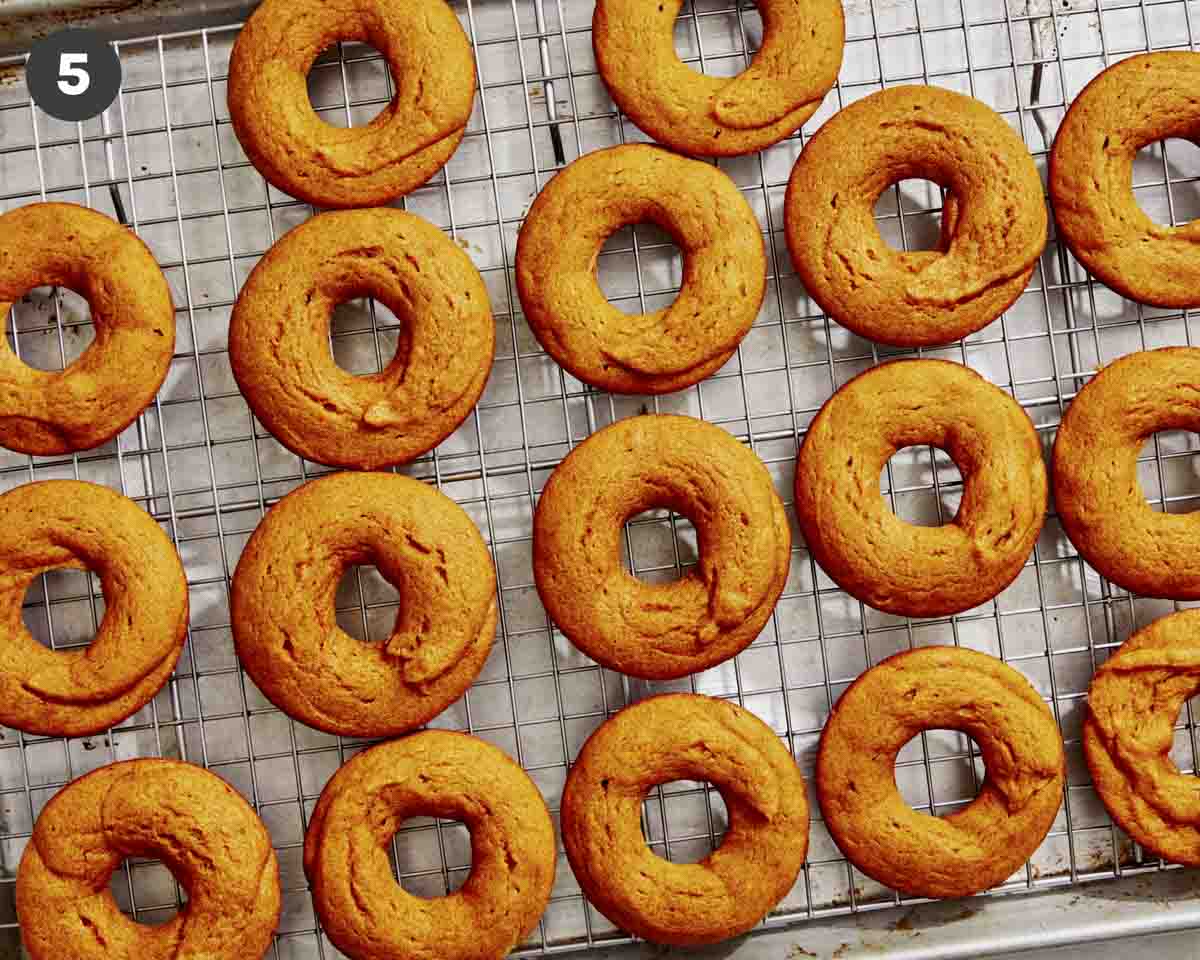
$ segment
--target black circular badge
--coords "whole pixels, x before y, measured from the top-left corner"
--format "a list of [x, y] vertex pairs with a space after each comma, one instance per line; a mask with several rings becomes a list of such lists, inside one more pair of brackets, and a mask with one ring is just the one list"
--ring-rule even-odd
[[82, 121], [100, 115], [116, 98], [121, 82], [121, 65], [115, 50], [96, 32], [80, 29], [67, 29], [55, 33], [37, 42], [31, 49], [27, 64], [27, 85], [34, 103], [51, 116], [67, 121]]

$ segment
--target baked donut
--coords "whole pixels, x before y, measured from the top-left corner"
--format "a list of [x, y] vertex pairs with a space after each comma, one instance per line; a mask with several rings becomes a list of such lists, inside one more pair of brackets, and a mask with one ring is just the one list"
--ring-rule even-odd
[[[727, 362], [756, 319], [765, 292], [767, 264], [759, 221], [731, 178], [717, 167], [639, 143], [595, 151], [572, 162], [542, 189], [520, 229], [515, 263], [518, 293], [530, 328], [554, 359], [576, 377], [601, 389], [621, 393], [656, 394], [679, 390], [702, 380]], [[682, 288], [672, 305], [652, 313], [628, 315], [608, 302], [596, 279], [596, 260], [606, 239], [625, 225], [649, 221], [671, 234], [683, 252]]]
[[[725, 431], [700, 420], [677, 415], [641, 415], [617, 421], [586, 439], [554, 470], [539, 499], [533, 523], [533, 564], [537, 589], [547, 612], [572, 642], [598, 663], [632, 676], [660, 680], [685, 676], [730, 659], [753, 641], [767, 622], [783, 589], [789, 569], [791, 536], [783, 504], [762, 461]], [[640, 512], [655, 508], [671, 509], [687, 517], [696, 527], [700, 555], [696, 567], [676, 582], [650, 585], [625, 572], [619, 560], [622, 524]]]
[[[877, 609], [904, 616], [927, 617], [955, 614], [990, 600], [1014, 580], [1030, 555], [1042, 527], [1047, 501], [1047, 478], [1037, 431], [1020, 406], [1008, 395], [965, 366], [939, 359], [898, 360], [867, 370], [844, 385], [825, 403], [810, 427], [799, 454], [795, 480], [796, 511], [808, 548], [826, 573], [850, 594]], [[963, 496], [954, 520], [938, 527], [917, 526], [898, 519], [880, 492], [880, 475], [888, 460], [901, 448], [929, 444], [947, 452], [963, 476]]]
[[[22, 485], [0, 496], [0, 693], [0, 723], [34, 734], [78, 736], [100, 732], [125, 720], [152, 699], [169, 678], [182, 651], [188, 622], [189, 600], [184, 570], [174, 546], [155, 521], [132, 501], [105, 487], [76, 480], [49, 480]], [[94, 640], [87, 648], [55, 651], [45, 648], [29, 632], [21, 617], [26, 590], [41, 573], [60, 568], [92, 570], [100, 580], [106, 608]]]
[[[950, 898], [970, 895], [1004, 882], [1033, 854], [1052, 826], [1062, 801], [1065, 763], [1062, 740], [1051, 711], [1025, 677], [998, 659], [965, 648], [927, 647], [895, 654], [864, 673], [839, 697], [822, 732], [816, 768], [817, 795], [826, 826], [840, 849], [858, 870], [900, 892], [917, 896]], [[987, 774], [975, 800], [942, 818], [919, 813], [907, 804], [896, 786], [894, 765], [900, 748], [921, 732], [932, 729], [958, 730], [972, 736], [981, 750]]]
[[1088, 692], [1088, 711], [1082, 734], [1084, 753], [1098, 795], [1117, 824], [1147, 850], [1168, 860], [1194, 866], [1200, 865], [1200, 796], [1194, 776], [1181, 774], [1171, 759], [1176, 721], [1186, 702], [1200, 690], [1200, 611], [1189, 610], [1162, 617], [1134, 634], [1096, 671]]
[[[442, 0], [264, 0], [238, 34], [231, 56], [227, 88], [228, 107], [235, 132], [250, 161], [268, 181], [292, 196], [322, 207], [364, 207], [384, 204], [420, 186], [444, 166], [461, 141], [472, 110], [476, 88], [475, 67], [470, 44], [453, 10]], [[340, 41], [362, 41], [378, 49], [385, 58], [397, 92], [389, 104], [366, 126], [339, 128], [324, 122], [313, 110], [307, 88], [307, 76], [318, 55]]]
[[[240, 558], [231, 585], [231, 622], [236, 649], [243, 667], [266, 696], [290, 716], [328, 732], [365, 737], [393, 735], [423, 725], [460, 697], [479, 673], [491, 649], [497, 621], [494, 571], [489, 552], [472, 520], [455, 502], [423, 482], [389, 473], [341, 473], [314, 480], [291, 492], [273, 507], [253, 533]], [[334, 601], [340, 578], [350, 566], [372, 562], [400, 592], [400, 608], [393, 631], [383, 644], [364, 644], [336, 625]]]
[[[563, 793], [561, 820], [564, 847], [585, 896], [608, 918], [627, 931], [658, 943], [685, 945], [714, 943], [748, 931], [787, 894], [796, 880], [807, 851], [809, 819], [806, 784], [789, 751], [772, 730], [750, 712], [730, 702], [693, 694], [670, 694], [650, 697], [620, 711], [591, 734], [570, 770]], [[643, 800], [653, 786], [677, 780], [709, 781], [720, 791], [728, 813], [728, 829], [719, 847], [699, 863], [673, 863], [652, 853], [643, 836], [640, 817]]]
[[[917, 346], [947, 343], [981, 329], [1001, 315], [1025, 289], [1046, 242], [1048, 221], [1038, 170], [1024, 143], [1007, 122], [982, 102], [955, 92], [931, 86], [900, 86], [873, 93], [838, 112], [805, 144], [791, 175], [785, 201], [785, 227], [790, 254], [806, 290], [833, 319], [865, 338], [894, 345]], [[873, 217], [875, 203], [886, 187], [908, 178], [925, 178], [943, 186], [956, 198], [955, 220], [947, 250], [909, 252], [894, 250], [882, 238]]]
[[1105, 284], [1132, 300], [1164, 307], [1186, 308], [1200, 306], [1200, 219], [1177, 227], [1157, 224], [1140, 208], [1131, 189], [1134, 158], [1145, 145], [1170, 138], [1181, 138], [1200, 144], [1200, 52], [1172, 51], [1133, 56], [1104, 70], [1076, 97], [1058, 129], [1049, 160], [1049, 186], [1059, 233], [1080, 262]]
[[[269, 948], [282, 909], [279, 870], [267, 831], [251, 807], [223, 780], [199, 766], [172, 760], [138, 759], [107, 765], [70, 783], [51, 799], [39, 816], [18, 868], [15, 897], [22, 938], [32, 960], [108, 960], [115, 957], [163, 960], [174, 957], [203, 957], [215, 960], [257, 960]], [[122, 914], [109, 889], [110, 878], [125, 857], [158, 856], [187, 892], [187, 902], [171, 920], [156, 926], [138, 923]]]
[[597, 0], [592, 25], [593, 45], [599, 72], [614, 101], [639, 127], [655, 139], [682, 152], [702, 156], [730, 156], [760, 151], [794, 133], [813, 115], [837, 79], [843, 56], [845, 25], [839, 0], [755, 0], [763, 21], [763, 43], [745, 71], [734, 77], [706, 76], [682, 62], [675, 48], [675, 23], [683, 0]]
[[1128, 354], [1103, 368], [1077, 395], [1067, 409], [1058, 430], [1053, 453], [1053, 479], [1056, 508], [1065, 532], [1082, 557], [1094, 568], [1118, 586], [1141, 595], [1182, 600], [1200, 598], [1200, 515], [1192, 513], [1173, 514], [1150, 509], [1137, 477], [1137, 460], [1144, 442], [1156, 432], [1169, 429], [1200, 430], [1200, 409], [1195, 388], [1200, 379], [1200, 348], [1171, 347]]
[[174, 352], [175, 336], [174, 310], [168, 285], [151, 252], [134, 233], [110, 218], [89, 208], [63, 203], [35, 203], [0, 215], [0, 314], [8, 321], [12, 304], [35, 287], [49, 285], [70, 288], [88, 300], [96, 339], [75, 362], [62, 371], [40, 371], [22, 362], [5, 339], [0, 341], [0, 444], [18, 452], [40, 455], [57, 455], [97, 447], [120, 433], [152, 402], [167, 373]]
[[[421, 732], [367, 749], [339, 769], [322, 792], [305, 837], [304, 865], [322, 927], [334, 944], [352, 958], [438, 957], [442, 960], [500, 960], [536, 926], [549, 900], [555, 874], [556, 846], [553, 824], [541, 794], [528, 775], [499, 748], [466, 734], [435, 730]], [[472, 857], [470, 873], [459, 891], [427, 900], [406, 892], [396, 881], [388, 860], [388, 845], [404, 820], [421, 814], [462, 820], [470, 831]]]
[[[372, 469], [408, 462], [435, 447], [464, 421], [484, 391], [494, 355], [495, 331], [484, 281], [464, 252], [444, 233], [420, 217], [390, 208], [325, 213], [298, 226], [279, 239], [256, 266], [240, 292], [230, 321], [229, 352], [233, 374], [254, 413], [279, 441], [301, 457], [334, 466]], [[382, 372], [358, 377], [343, 371], [333, 359], [328, 339], [331, 314], [338, 303], [368, 294], [382, 301], [403, 323], [396, 355]]]

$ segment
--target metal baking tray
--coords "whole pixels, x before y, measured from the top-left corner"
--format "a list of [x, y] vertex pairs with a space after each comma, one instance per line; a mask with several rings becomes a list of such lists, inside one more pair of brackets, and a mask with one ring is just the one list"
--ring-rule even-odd
[[[576, 381], [545, 356], [520, 315], [512, 271], [516, 232], [532, 199], [565, 158], [643, 135], [613, 109], [591, 53], [590, 0], [454, 0], [476, 51], [481, 84], [468, 135], [444, 172], [399, 204], [445, 228], [479, 266], [490, 291], [498, 333], [497, 359], [483, 402], [456, 434], [404, 472], [436, 484], [474, 517], [491, 546], [498, 571], [502, 618], [495, 652], [470, 692], [432, 725], [474, 732], [518, 757], [556, 812], [568, 762], [604, 716], [654, 691], [685, 689], [736, 699], [779, 731], [810, 778], [820, 728], [838, 694], [868, 665], [915, 644], [956, 643], [999, 655], [1026, 675], [1051, 705], [1066, 740], [1070, 778], [1058, 822], [1025, 868], [993, 894], [941, 905], [904, 900], [848, 866], [815, 813], [808, 861], [796, 886], [755, 934], [732, 946], [745, 955], [959, 957], [1200, 926], [1194, 873], [1166, 868], [1112, 825], [1090, 785], [1078, 738], [1091, 672], [1133, 629], [1174, 608], [1119, 591], [1080, 561], [1053, 515], [1018, 580], [994, 601], [953, 618], [914, 621], [874, 612], [841, 592], [813, 563], [798, 535], [785, 594], [764, 634], [735, 660], [684, 681], [652, 685], [597, 668], [550, 626], [532, 583], [531, 510], [549, 472], [573, 446], [603, 423], [648, 409], [701, 415], [754, 447], [789, 502], [794, 456], [812, 416], [837, 385], [895, 352], [857, 338], [822, 315], [797, 281], [782, 239], [783, 189], [804, 139], [840, 106], [888, 84], [929, 82], [973, 94], [999, 110], [1023, 136], [1040, 167], [1068, 101], [1106, 64], [1144, 49], [1200, 48], [1200, 1], [1177, 0], [845, 0], [848, 38], [840, 83], [802, 133], [760, 154], [720, 162], [758, 213], [770, 253], [768, 295], [754, 328], [724, 370], [695, 388], [658, 399], [605, 396]], [[0, 451], [0, 490], [47, 477], [79, 477], [115, 487], [145, 506], [180, 546], [192, 593], [190, 640], [171, 682], [151, 704], [106, 736], [62, 740], [0, 729], [0, 958], [21, 956], [12, 894], [15, 869], [39, 809], [68, 780], [119, 758], [165, 755], [203, 763], [241, 790], [267, 822], [280, 858], [286, 903], [271, 957], [291, 959], [340, 956], [318, 930], [299, 859], [305, 823], [324, 782], [361, 743], [312, 731], [275, 710], [239, 669], [230, 638], [227, 585], [241, 548], [268, 505], [323, 469], [289, 454], [253, 419], [235, 386], [226, 351], [227, 318], [241, 282], [272, 241], [314, 211], [267, 186], [246, 160], [229, 125], [224, 82], [241, 2], [101, 3], [0, 2], [0, 44], [16, 53], [0, 63], [0, 205], [6, 209], [46, 199], [80, 202], [126, 220], [151, 247], [169, 278], [177, 307], [178, 345], [169, 376], [154, 405], [113, 443], [72, 457], [33, 458]], [[1134, 349], [1197, 341], [1200, 313], [1143, 309], [1090, 280], [1060, 244], [1051, 242], [1027, 291], [1004, 317], [960, 344], [922, 353], [966, 362], [1021, 401], [1049, 448], [1063, 409], [1098, 366]], [[30, 105], [22, 64], [30, 40], [71, 20], [110, 32], [125, 70], [121, 96], [101, 118], [81, 124], [58, 122]], [[625, 310], [651, 309], [671, 300], [680, 282], [680, 254], [662, 232], [641, 227], [616, 234], [599, 260], [603, 289]], [[983, 768], [972, 741], [956, 733], [927, 732], [902, 751], [896, 779], [915, 807], [941, 814], [972, 798]], [[56, 368], [77, 358], [93, 336], [86, 303], [70, 291], [38, 289], [14, 307], [8, 340], [30, 364]], [[674, 783], [654, 791], [645, 806], [644, 832], [654, 851], [674, 859], [699, 859], [718, 841], [726, 821], [719, 794], [702, 784]], [[351, 43], [328, 51], [310, 75], [312, 101], [331, 124], [364, 123], [391, 98], [391, 78], [375, 50]], [[762, 34], [752, 2], [688, 0], [677, 25], [677, 49], [699, 71], [737, 73]], [[420, 819], [407, 824], [392, 848], [399, 882], [423, 896], [457, 888], [469, 869], [469, 841], [462, 825]], [[104, 610], [97, 580], [83, 573], [50, 573], [29, 591], [24, 617], [40, 640], [59, 649], [88, 642]], [[880, 480], [900, 517], [929, 524], [953, 516], [962, 480], [944, 453], [911, 447], [894, 457]], [[1156, 219], [1179, 224], [1200, 215], [1200, 147], [1175, 141], [1143, 151], [1134, 170], [1137, 198]], [[630, 940], [585, 902], [562, 855], [552, 902], [521, 953], [627, 949]], [[1195, 435], [1164, 432], [1145, 446], [1140, 479], [1155, 508], [1182, 512], [1200, 505]], [[358, 374], [378, 370], [393, 353], [399, 323], [382, 305], [356, 301], [337, 310], [330, 347], [341, 366]], [[670, 578], [696, 562], [696, 538], [687, 520], [657, 512], [627, 527], [626, 563], [646, 580]], [[932, 246], [942, 197], [931, 184], [910, 181], [885, 193], [876, 211], [883, 235], [897, 247]], [[364, 639], [383, 637], [397, 609], [397, 594], [371, 568], [359, 568], [338, 592], [339, 622]], [[135, 859], [114, 877], [115, 897], [138, 921], [161, 922], [184, 898], [163, 865]], [[1198, 739], [1190, 704], [1178, 726], [1174, 760], [1195, 771]]]

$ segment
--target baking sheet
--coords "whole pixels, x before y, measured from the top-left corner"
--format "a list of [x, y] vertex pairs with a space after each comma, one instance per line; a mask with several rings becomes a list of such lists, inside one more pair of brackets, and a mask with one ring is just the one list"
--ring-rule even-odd
[[[1067, 743], [1070, 782], [1053, 832], [1002, 892], [1067, 891], [1013, 902], [993, 895], [943, 909], [963, 916], [882, 943], [874, 924], [901, 923], [910, 905], [847, 865], [814, 812], [809, 858], [799, 882], [765, 924], [782, 932], [746, 941], [746, 951], [814, 948], [847, 957], [859, 948], [933, 957], [1197, 923], [1189, 872], [1166, 872], [1111, 824], [1089, 784], [1077, 737], [1093, 668], [1135, 628], [1180, 605], [1132, 597], [1104, 581], [1078, 559], [1053, 516], [1019, 579], [994, 601], [953, 618], [912, 621], [863, 608], [819, 572], [797, 535], [785, 596], [761, 638], [735, 660], [675, 684], [643, 683], [597, 668], [551, 627], [534, 591], [529, 548], [532, 508], [549, 472], [572, 446], [604, 423], [648, 409], [702, 415], [754, 446], [788, 503], [796, 444], [822, 402], [853, 374], [903, 352], [872, 345], [826, 319], [797, 282], [781, 233], [785, 181], [803, 142], [837, 107], [889, 84], [926, 81], [973, 94], [999, 110], [1022, 134], [1040, 166], [1068, 101], [1100, 68], [1133, 51], [1197, 46], [1200, 3], [1060, 0], [848, 0], [846, 57], [839, 85], [801, 135], [754, 156], [721, 161], [759, 215], [770, 252], [768, 295], [755, 327], [726, 368], [694, 389], [658, 399], [599, 395], [564, 373], [542, 351], [520, 315], [512, 272], [516, 232], [532, 198], [557, 168], [554, 127], [566, 157], [643, 136], [616, 113], [594, 68], [585, 0], [461, 0], [454, 5], [475, 45], [482, 86], [468, 135], [443, 174], [399, 204], [446, 229], [479, 266], [490, 291], [499, 340], [492, 378], [479, 408], [448, 441], [404, 472], [436, 483], [476, 519], [496, 558], [502, 616], [496, 651], [471, 691], [432, 725], [475, 732], [519, 758], [556, 812], [567, 766], [590, 731], [619, 706], [657, 691], [683, 689], [736, 699], [778, 730], [810, 776], [820, 728], [835, 697], [867, 666], [913, 644], [956, 643], [1000, 656], [1028, 676], [1053, 708]], [[188, 646], [171, 683], [153, 703], [107, 736], [62, 741], [0, 730], [0, 956], [18, 956], [11, 879], [37, 812], [63, 783], [109, 761], [135, 756], [184, 756], [216, 770], [254, 803], [271, 830], [283, 871], [285, 906], [274, 957], [337, 957], [317, 928], [299, 860], [304, 826], [324, 782], [361, 743], [314, 732], [279, 713], [238, 669], [230, 637], [226, 586], [240, 550], [267, 505], [324, 469], [297, 459], [254, 422], [232, 379], [226, 352], [227, 318], [240, 283], [273, 240], [313, 212], [266, 185], [246, 160], [228, 122], [224, 79], [236, 27], [167, 20], [150, 27], [177, 31], [117, 43], [125, 72], [121, 98], [102, 118], [79, 125], [59, 122], [30, 107], [19, 56], [0, 69], [0, 207], [47, 199], [76, 201], [128, 219], [162, 263], [179, 309], [177, 353], [156, 405], [110, 445], [69, 458], [32, 458], [0, 451], [0, 490], [36, 479], [76, 476], [113, 486], [145, 505], [177, 541], [188, 572], [193, 611]], [[1036, 423], [1048, 451], [1063, 408], [1100, 364], [1137, 348], [1193, 342], [1197, 313], [1140, 308], [1092, 282], [1061, 247], [1051, 243], [1026, 293], [1002, 319], [957, 345], [921, 353], [963, 361], [1015, 395]], [[928, 732], [902, 751], [896, 780], [913, 806], [944, 814], [973, 797], [983, 766], [971, 741], [958, 733]], [[624, 310], [652, 309], [671, 300], [681, 279], [679, 253], [660, 231], [639, 227], [614, 236], [599, 263], [602, 286]], [[677, 25], [677, 49], [695, 68], [724, 76], [742, 69], [762, 30], [753, 4], [689, 0]], [[10, 340], [29, 363], [57, 368], [77, 357], [93, 336], [85, 302], [68, 291], [37, 290], [15, 308]], [[718, 841], [725, 824], [719, 793], [680, 782], [653, 792], [645, 807], [644, 833], [656, 853], [697, 860]], [[324, 57], [309, 79], [313, 101], [332, 124], [364, 123], [391, 98], [391, 79], [375, 51], [346, 44]], [[461, 885], [469, 865], [469, 841], [461, 825], [415, 820], [398, 836], [392, 855], [405, 888], [433, 896]], [[880, 481], [900, 517], [929, 524], [953, 516], [962, 481], [945, 455], [913, 447], [895, 456]], [[87, 643], [104, 608], [96, 580], [80, 573], [50, 574], [30, 591], [25, 614], [34, 633], [57, 648]], [[1138, 201], [1160, 221], [1181, 223], [1200, 215], [1200, 147], [1174, 142], [1144, 151], [1134, 171]], [[525, 950], [554, 952], [621, 945], [625, 937], [585, 902], [562, 856], [553, 900]], [[1200, 494], [1194, 434], [1160, 433], [1145, 448], [1140, 474], [1147, 496], [1160, 510], [1192, 510]], [[625, 562], [647, 580], [672, 578], [696, 561], [695, 535], [686, 520], [657, 512], [629, 524]], [[361, 374], [382, 368], [394, 349], [399, 324], [384, 306], [362, 301], [338, 309], [330, 346], [342, 367]], [[910, 182], [885, 194], [876, 210], [883, 235], [896, 246], [932, 246], [942, 198], [930, 184]], [[365, 638], [382, 639], [397, 611], [396, 592], [368, 567], [345, 580], [337, 602], [343, 627]], [[181, 894], [161, 864], [136, 861], [115, 876], [117, 899], [141, 921], [162, 920], [177, 908]], [[1146, 882], [1168, 891], [1138, 909], [1054, 910], [1101, 888], [1077, 884], [1120, 877], [1111, 904]], [[1196, 769], [1191, 706], [1180, 719], [1174, 757], [1182, 770]], [[126, 33], [130, 23], [100, 12], [98, 24]], [[1050, 919], [1023, 928], [1013, 911]]]

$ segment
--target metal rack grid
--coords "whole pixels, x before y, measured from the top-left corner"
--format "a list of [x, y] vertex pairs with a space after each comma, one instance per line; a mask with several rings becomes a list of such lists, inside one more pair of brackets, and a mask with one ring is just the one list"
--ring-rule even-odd
[[[1015, 124], [1041, 167], [1066, 104], [1104, 65], [1143, 49], [1198, 48], [1200, 5], [1196, 0], [845, 0], [848, 43], [840, 83], [802, 134], [757, 155], [720, 162], [756, 209], [769, 245], [769, 292], [757, 322], [729, 365], [698, 387], [655, 400], [598, 394], [563, 372], [542, 351], [520, 316], [511, 270], [517, 230], [531, 200], [564, 158], [643, 136], [615, 111], [594, 68], [587, 0], [455, 0], [475, 48], [482, 83], [467, 137], [445, 171], [399, 204], [447, 229], [483, 272], [499, 332], [496, 364], [482, 403], [457, 433], [404, 472], [435, 483], [473, 516], [493, 549], [502, 615], [495, 652], [470, 692], [431, 725], [474, 732], [518, 757], [556, 811], [568, 764], [594, 726], [625, 703], [668, 688], [735, 698], [780, 732], [810, 779], [820, 727], [837, 696], [866, 666], [908, 646], [950, 641], [1001, 656], [1032, 680], [1053, 708], [1067, 743], [1069, 775], [1063, 809], [1048, 839], [1003, 890], [1022, 891], [1163, 869], [1111, 824], [1089, 784], [1078, 741], [1086, 687], [1095, 666], [1133, 630], [1174, 606], [1131, 596], [1105, 582], [1078, 559], [1053, 515], [1020, 578], [994, 601], [953, 618], [911, 621], [870, 610], [840, 591], [814, 564], [798, 536], [785, 594], [763, 635], [735, 660], [681, 682], [651, 685], [597, 668], [551, 628], [532, 585], [529, 527], [538, 490], [567, 451], [601, 424], [646, 409], [689, 413], [722, 425], [762, 456], [789, 505], [793, 457], [810, 419], [834, 388], [885, 357], [897, 356], [829, 322], [799, 286], [782, 240], [782, 192], [803, 140], [842, 104], [896, 82], [933, 82], [981, 97]], [[251, 416], [230, 374], [225, 343], [228, 315], [241, 281], [272, 241], [314, 211], [267, 186], [247, 162], [229, 125], [223, 84], [236, 25], [117, 43], [125, 75], [121, 97], [101, 119], [61, 124], [31, 107], [18, 57], [0, 68], [0, 201], [6, 209], [49, 198], [84, 203], [125, 220], [147, 241], [166, 273], [177, 304], [178, 350], [156, 403], [112, 444], [68, 458], [31, 458], [0, 451], [0, 489], [62, 475], [108, 484], [143, 504], [177, 542], [188, 573], [193, 612], [187, 647], [169, 686], [147, 707], [105, 736], [62, 740], [0, 729], [0, 957], [20, 955], [12, 893], [15, 868], [40, 808], [67, 781], [117, 758], [181, 755], [216, 770], [252, 801], [269, 827], [280, 859], [286, 904], [271, 957], [339, 957], [317, 927], [299, 860], [303, 829], [323, 783], [362, 743], [314, 732], [277, 711], [240, 671], [231, 645], [226, 588], [240, 549], [268, 505], [323, 469], [289, 454]], [[959, 344], [921, 353], [965, 362], [1014, 395], [1033, 418], [1048, 450], [1064, 407], [1100, 364], [1138, 348], [1193, 342], [1198, 313], [1139, 308], [1091, 281], [1060, 244], [1051, 242], [1026, 293], [1003, 318]], [[891, 907], [902, 901], [846, 864], [818, 818], [815, 803], [809, 858], [799, 881], [764, 926]], [[652, 309], [672, 299], [680, 281], [679, 251], [657, 230], [637, 226], [610, 239], [599, 265], [605, 291], [626, 310]], [[973, 797], [983, 766], [969, 738], [935, 730], [904, 749], [896, 772], [903, 794], [918, 808], [943, 813]], [[742, 70], [762, 28], [752, 2], [687, 0], [678, 23], [677, 45], [685, 61], [708, 73]], [[67, 290], [36, 290], [14, 307], [8, 338], [35, 366], [62, 367], [92, 340], [86, 302]], [[646, 802], [644, 832], [656, 853], [696, 860], [718, 843], [725, 821], [719, 794], [702, 784], [669, 783]], [[320, 60], [309, 81], [314, 104], [331, 123], [363, 123], [392, 97], [392, 80], [375, 50], [347, 43]], [[407, 824], [392, 847], [398, 877], [408, 890], [432, 896], [461, 885], [471, 857], [462, 825], [424, 819]], [[35, 635], [56, 648], [87, 643], [104, 611], [98, 581], [84, 573], [51, 572], [29, 591], [24, 615]], [[962, 481], [944, 453], [916, 448], [899, 452], [880, 479], [899, 516], [931, 524], [953, 515]], [[1200, 149], [1174, 142], [1144, 151], [1134, 171], [1138, 200], [1159, 220], [1178, 224], [1200, 215]], [[626, 942], [621, 932], [585, 903], [562, 855], [552, 902], [525, 951], [550, 952]], [[631, 521], [625, 542], [628, 567], [647, 579], [673, 577], [696, 561], [696, 540], [687, 520], [659, 512]], [[1193, 435], [1162, 433], [1145, 448], [1140, 476], [1149, 500], [1162, 510], [1187, 511], [1200, 502]], [[399, 322], [383, 306], [363, 301], [338, 308], [330, 346], [342, 367], [360, 373], [381, 369], [394, 348]], [[884, 237], [898, 247], [932, 246], [942, 197], [929, 184], [908, 182], [886, 193], [876, 211]], [[364, 639], [386, 635], [399, 600], [374, 569], [359, 567], [338, 592], [339, 622]], [[164, 920], [183, 896], [161, 863], [133, 860], [113, 880], [119, 903], [140, 921]], [[1196, 770], [1197, 738], [1190, 705], [1178, 726], [1175, 758], [1182, 770]]]

